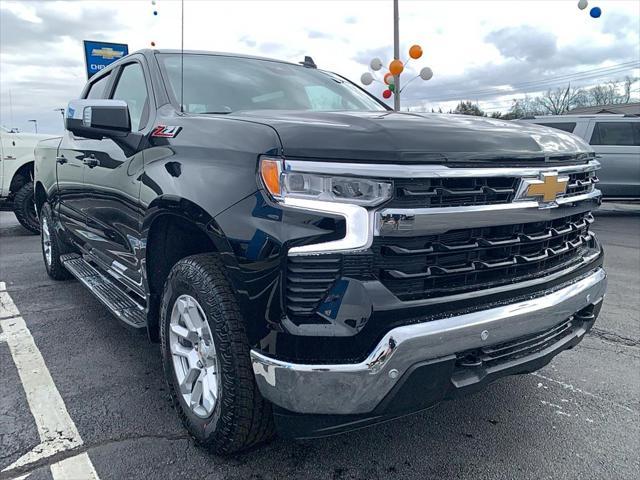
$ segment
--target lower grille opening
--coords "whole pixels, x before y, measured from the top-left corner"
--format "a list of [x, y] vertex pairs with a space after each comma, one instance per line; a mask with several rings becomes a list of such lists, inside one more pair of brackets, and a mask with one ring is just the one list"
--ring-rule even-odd
[[570, 336], [585, 323], [592, 322], [595, 318], [594, 305], [589, 305], [566, 320], [551, 328], [544, 331], [521, 337], [517, 339], [460, 353], [457, 356], [456, 369], [490, 368], [540, 352]]

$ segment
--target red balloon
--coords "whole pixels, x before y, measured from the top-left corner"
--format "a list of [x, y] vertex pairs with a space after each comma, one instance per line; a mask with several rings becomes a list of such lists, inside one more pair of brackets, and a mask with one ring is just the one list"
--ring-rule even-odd
[[382, 94], [385, 99], [389, 99], [390, 98], [392, 93], [390, 89], [389, 91], [388, 89], [383, 91], [383, 94]]

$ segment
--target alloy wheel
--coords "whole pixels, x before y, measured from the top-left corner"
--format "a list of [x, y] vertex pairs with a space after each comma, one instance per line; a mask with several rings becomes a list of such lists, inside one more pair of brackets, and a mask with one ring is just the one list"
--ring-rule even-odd
[[42, 222], [42, 243], [44, 254], [45, 260], [48, 266], [51, 266], [52, 261], [52, 257], [51, 238], [47, 218], [43, 215]]
[[169, 329], [169, 343], [174, 371], [179, 385], [178, 389], [184, 401], [194, 414], [205, 419], [211, 415], [220, 397], [221, 387], [219, 362], [210, 328], [203, 310], [195, 298], [189, 295], [181, 295], [176, 300], [172, 308]]

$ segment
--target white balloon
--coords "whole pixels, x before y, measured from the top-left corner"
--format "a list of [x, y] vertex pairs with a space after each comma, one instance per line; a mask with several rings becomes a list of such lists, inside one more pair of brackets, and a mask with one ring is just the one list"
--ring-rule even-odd
[[370, 85], [373, 81], [373, 77], [371, 73], [370, 72], [366, 72], [362, 74], [361, 78], [361, 82], [365, 85]]
[[578, 8], [581, 10], [584, 10], [588, 5], [588, 1], [586, 0], [579, 0], [578, 4]]
[[373, 58], [370, 63], [370, 68], [375, 71], [379, 71], [382, 67], [382, 62], [379, 58], [375, 57], [377, 58]]
[[426, 81], [431, 79], [433, 77], [433, 73], [432, 69], [428, 67], [423, 67], [425, 68], [421, 69], [419, 76], [424, 80]]

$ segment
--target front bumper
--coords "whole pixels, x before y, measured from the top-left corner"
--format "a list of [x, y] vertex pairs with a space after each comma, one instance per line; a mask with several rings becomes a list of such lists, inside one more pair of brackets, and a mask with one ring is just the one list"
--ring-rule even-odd
[[[256, 380], [261, 393], [267, 399], [290, 414], [369, 416], [377, 411], [395, 387], [405, 382], [417, 367], [425, 364], [454, 365], [465, 352], [503, 344], [549, 330], [574, 317], [580, 320], [562, 340], [546, 348], [543, 356], [547, 362], [557, 353], [578, 343], [593, 324], [593, 315], [586, 317], [581, 312], [598, 312], [606, 289], [606, 274], [602, 268], [598, 268], [586, 276], [575, 282], [536, 298], [480, 311], [394, 328], [385, 335], [364, 361], [358, 363], [325, 365], [307, 364], [296, 364], [269, 357], [255, 350], [250, 351]], [[472, 375], [454, 379], [451, 372], [445, 375], [447, 382], [456, 381], [466, 387], [508, 374], [534, 370], [545, 364], [532, 368], [527, 362], [540, 361], [540, 352], [509, 360], [501, 366], [478, 370]], [[442, 398], [447, 390], [446, 383], [440, 389]], [[394, 417], [402, 413], [395, 410]], [[406, 411], [416, 410], [415, 406]]]

